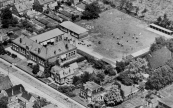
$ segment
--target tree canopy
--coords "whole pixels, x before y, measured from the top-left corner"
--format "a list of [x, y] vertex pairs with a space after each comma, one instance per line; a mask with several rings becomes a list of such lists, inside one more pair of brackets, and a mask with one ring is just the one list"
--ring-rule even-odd
[[32, 72], [33, 74], [37, 74], [39, 71], [39, 65], [37, 64], [33, 66], [33, 71]]
[[97, 2], [92, 2], [94, 3], [88, 4], [86, 5], [85, 10], [82, 14], [83, 14], [82, 17], [82, 19], [88, 19], [86, 20], [95, 19], [99, 17], [99, 13], [101, 12]]
[[0, 44], [0, 55], [1, 55], [5, 54], [5, 50], [3, 45], [1, 41]]
[[[149, 76], [148, 82], [147, 80], [145, 87], [146, 85], [146, 89], [154, 90], [158, 90], [166, 86], [167, 85], [171, 84], [173, 81], [173, 72], [172, 68], [168, 65], [165, 65], [157, 69], [153, 72], [150, 73], [150, 78]], [[169, 62], [170, 64], [170, 61]]]
[[107, 107], [108, 106], [114, 106], [119, 104], [123, 101], [123, 97], [124, 97], [122, 92], [123, 92], [121, 89], [121, 87], [120, 89], [118, 85], [112, 85], [112, 86], [108, 92], [108, 93], [104, 95], [104, 101]]
[[4, 97], [0, 98], [0, 108], [7, 108], [8, 101], [8, 97]]

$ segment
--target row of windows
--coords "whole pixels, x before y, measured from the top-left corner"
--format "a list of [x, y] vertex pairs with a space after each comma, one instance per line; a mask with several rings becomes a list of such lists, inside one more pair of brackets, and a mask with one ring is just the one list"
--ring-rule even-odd
[[66, 55], [67, 58], [69, 58], [75, 55], [75, 51], [71, 52], [67, 54]]
[[173, 32], [169, 32], [158, 28], [151, 25], [149, 26], [154, 29], [164, 33], [170, 35], [172, 35], [173, 33]]

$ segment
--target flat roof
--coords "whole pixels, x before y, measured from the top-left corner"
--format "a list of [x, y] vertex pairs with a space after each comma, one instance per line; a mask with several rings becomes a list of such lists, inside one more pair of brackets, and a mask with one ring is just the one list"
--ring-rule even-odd
[[74, 32], [78, 34], [84, 33], [89, 31], [88, 30], [70, 21], [66, 21], [60, 24], [60, 25], [65, 28], [69, 29], [69, 30]]
[[150, 25], [158, 28], [168, 32], [173, 32], [173, 31], [170, 30], [162, 27], [153, 23], [151, 24]]
[[51, 30], [44, 33], [38, 35], [30, 38], [31, 40], [36, 41], [37, 39], [37, 42], [42, 42], [55, 37], [61, 35], [65, 33], [63, 32], [57, 28], [52, 30]]

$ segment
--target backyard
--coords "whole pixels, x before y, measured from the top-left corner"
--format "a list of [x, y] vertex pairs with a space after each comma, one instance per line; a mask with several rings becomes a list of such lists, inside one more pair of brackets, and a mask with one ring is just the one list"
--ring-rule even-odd
[[159, 37], [159, 35], [158, 35], [146, 30], [147, 25], [146, 23], [134, 18], [115, 9], [111, 9], [100, 14], [100, 18], [90, 21], [81, 21], [76, 23], [90, 30], [90, 37], [85, 40], [91, 42], [93, 47], [88, 47], [94, 52], [98, 53], [104, 57], [110, 60], [118, 60], [121, 58], [140, 50], [150, 46], [154, 41], [155, 37]]

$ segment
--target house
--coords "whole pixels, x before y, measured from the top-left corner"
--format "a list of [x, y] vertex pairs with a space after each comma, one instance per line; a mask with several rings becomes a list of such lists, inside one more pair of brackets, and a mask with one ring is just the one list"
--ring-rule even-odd
[[63, 31], [78, 39], [80, 39], [88, 36], [88, 30], [70, 21], [66, 21], [62, 23], [61, 23], [59, 28]]
[[170, 97], [162, 98], [160, 99], [158, 103], [158, 108], [173, 108], [173, 96], [168, 96]]
[[16, 51], [17, 52], [22, 55], [28, 59], [33, 61], [43, 66], [44, 68], [45, 64], [45, 61], [47, 61], [51, 63], [55, 63], [55, 62], [62, 66], [65, 63], [70, 62], [71, 59], [76, 57], [77, 49], [76, 47], [72, 45], [65, 41], [60, 41], [53, 44], [55, 45], [50, 45], [44, 46], [38, 43], [39, 41], [40, 40], [35, 41], [26, 37], [27, 36], [21, 36], [12, 41], [12, 50]]
[[31, 2], [27, 1], [26, 1], [24, 2], [17, 3], [12, 6], [12, 13], [14, 13], [16, 15], [22, 15], [26, 13], [27, 15], [28, 11], [32, 11], [32, 5], [33, 5]]
[[87, 83], [86, 81], [86, 85], [85, 83], [81, 89], [80, 88], [80, 92], [79, 96], [87, 100], [89, 101], [87, 102], [89, 102], [93, 101], [97, 96], [98, 98], [98, 94], [102, 92], [104, 89], [103, 87], [99, 85], [92, 81], [88, 81]]
[[47, 45], [47, 43], [52, 42], [58, 42], [63, 40], [63, 38], [64, 32], [63, 32], [57, 28], [52, 30], [51, 30], [44, 33], [38, 35], [30, 38], [32, 40], [36, 42], [41, 44], [42, 45]]
[[21, 97], [19, 97], [19, 99], [25, 108], [32, 108], [33, 104], [34, 106], [34, 101], [36, 101], [36, 98], [31, 95], [33, 94], [31, 94], [26, 91], [22, 93]]
[[19, 102], [18, 104], [18, 99], [22, 94], [25, 90], [23, 86], [20, 84], [15, 86], [14, 86], [6, 90], [2, 90], [2, 93], [6, 96], [8, 97], [8, 106], [7, 104], [8, 108], [19, 108], [20, 106]]
[[0, 9], [4, 8], [9, 5], [12, 5], [14, 2], [14, 0], [0, 0]]
[[38, 5], [42, 5], [43, 6], [43, 10], [45, 10], [49, 7], [53, 8], [51, 7], [56, 5], [53, 4], [57, 1], [53, 0], [34, 0], [34, 4]]
[[11, 88], [13, 86], [11, 81], [9, 77], [7, 76], [0, 76], [0, 90], [5, 90]]
[[147, 59], [152, 70], [153, 69], [154, 70], [164, 65], [165, 65], [165, 64], [168, 60], [172, 59], [172, 54], [170, 50], [165, 46], [166, 47], [161, 47], [163, 48], [156, 50], [158, 51], [151, 52], [151, 53], [147, 55]]
[[57, 83], [62, 85], [63, 84], [67, 83], [71, 81], [74, 74], [74, 72], [73, 68], [68, 67], [70, 68], [59, 68], [61, 67], [54, 65], [56, 66], [52, 67], [51, 72], [51, 76], [55, 81]]

